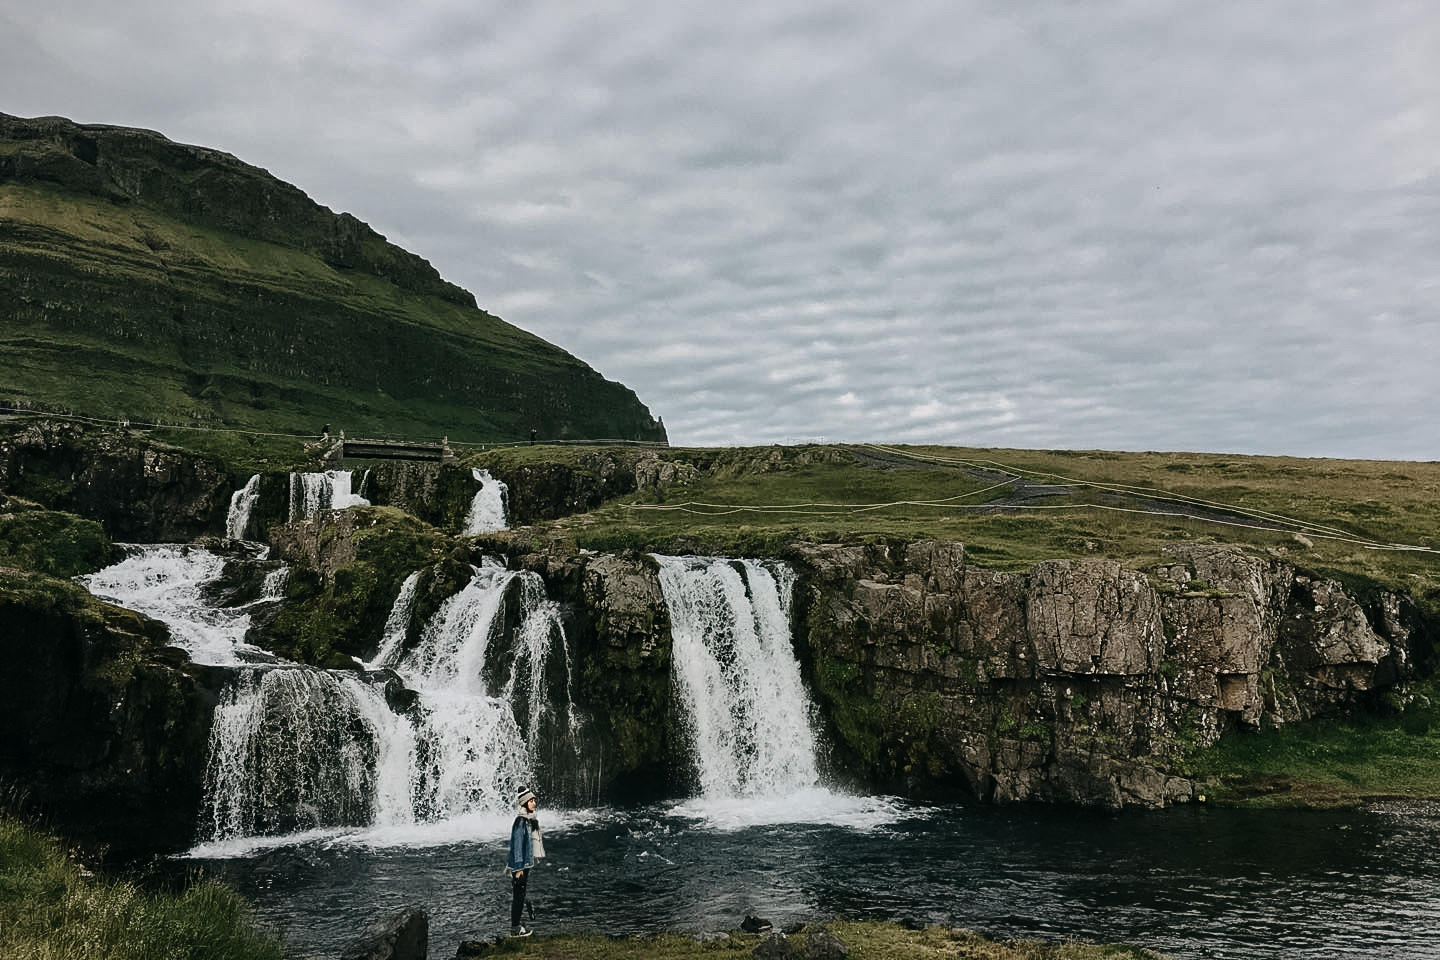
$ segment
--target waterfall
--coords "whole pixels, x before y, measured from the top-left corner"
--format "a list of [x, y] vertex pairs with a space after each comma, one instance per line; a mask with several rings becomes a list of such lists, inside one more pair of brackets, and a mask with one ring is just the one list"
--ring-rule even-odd
[[347, 470], [332, 470], [318, 473], [291, 473], [290, 478], [290, 498], [289, 521], [309, 519], [320, 509], [344, 509], [349, 507], [369, 505], [369, 501], [351, 492], [352, 472]]
[[508, 490], [504, 483], [494, 478], [486, 470], [472, 469], [472, 477], [482, 485], [473, 499], [464, 524], [463, 534], [467, 536], [507, 529], [506, 499]]
[[416, 590], [420, 577], [420, 571], [414, 571], [403, 582], [389, 613], [382, 634], [382, 638], [375, 656], [372, 660], [363, 664], [368, 669], [378, 669], [389, 665], [408, 634]]
[[267, 573], [262, 583], [259, 601], [276, 601], [284, 599], [285, 591], [290, 575], [290, 569], [288, 565], [282, 565]]
[[[443, 602], [410, 649], [405, 648], [419, 572], [407, 578], [396, 597], [372, 674], [329, 672], [298, 665], [236, 671], [217, 709], [206, 781], [208, 839], [222, 840], [324, 827], [389, 826], [446, 820], [477, 812], [503, 814], [510, 809], [516, 784], [542, 784], [559, 758], [576, 765], [581, 721], [569, 696], [569, 654], [556, 602], [550, 600], [538, 574], [509, 570], [487, 557], [461, 590]], [[419, 697], [404, 714], [391, 710], [383, 688], [397, 676]]]
[[395, 768], [406, 759], [394, 748], [404, 721], [389, 710], [381, 696], [362, 680], [298, 666], [242, 670], [232, 681], [216, 710], [205, 782], [211, 835], [218, 838], [289, 832], [335, 825], [362, 826], [381, 820], [394, 821], [405, 804], [403, 774]]
[[254, 474], [243, 487], [235, 492], [232, 496], [227, 514], [226, 529], [226, 536], [232, 539], [243, 539], [249, 525], [250, 515], [259, 495], [260, 474]]
[[[97, 573], [76, 578], [92, 595], [168, 623], [173, 644], [186, 650], [197, 664], [230, 665], [242, 663], [241, 652], [264, 653], [243, 643], [250, 624], [250, 617], [243, 607], [215, 607], [206, 600], [202, 590], [221, 575], [225, 560], [199, 547], [175, 545], [126, 545], [126, 559]], [[287, 570], [282, 567], [266, 576], [265, 590], [282, 589]]]
[[660, 582], [672, 625], [674, 674], [697, 769], [700, 794], [707, 797], [774, 797], [813, 787], [818, 781], [815, 740], [809, 720], [810, 706], [791, 644], [790, 601], [795, 575], [785, 564], [749, 560], [655, 556], [660, 565]]

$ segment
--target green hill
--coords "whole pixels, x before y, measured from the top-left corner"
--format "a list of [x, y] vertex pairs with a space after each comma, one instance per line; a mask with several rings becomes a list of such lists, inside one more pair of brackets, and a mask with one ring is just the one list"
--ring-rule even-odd
[[477, 308], [473, 295], [444, 280], [428, 262], [395, 246], [356, 218], [318, 205], [297, 188], [220, 151], [178, 144], [148, 130], [0, 116], [0, 403], [104, 418], [312, 435], [326, 422], [352, 436], [448, 437], [461, 443], [519, 440], [535, 428], [545, 439], [665, 439], [664, 430], [629, 388], [605, 379], [578, 358]]

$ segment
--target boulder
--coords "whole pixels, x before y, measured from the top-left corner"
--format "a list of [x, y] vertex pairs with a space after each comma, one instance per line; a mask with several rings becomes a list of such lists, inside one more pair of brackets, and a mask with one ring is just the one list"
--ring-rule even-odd
[[833, 934], [823, 928], [806, 933], [804, 955], [807, 960], [843, 960], [848, 957], [849, 949], [845, 943]]
[[751, 952], [754, 960], [783, 960], [796, 956], [797, 952], [793, 944], [783, 933], [772, 933], [765, 936]]
[[426, 960], [428, 949], [428, 913], [422, 908], [410, 907], [378, 921], [369, 928], [366, 933], [342, 954], [341, 960]]

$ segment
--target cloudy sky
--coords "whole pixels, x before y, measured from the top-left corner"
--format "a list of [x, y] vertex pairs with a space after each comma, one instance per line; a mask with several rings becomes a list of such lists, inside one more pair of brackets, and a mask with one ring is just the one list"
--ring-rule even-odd
[[719, 445], [826, 440], [1440, 460], [1440, 8], [1431, 0], [1025, 0], [731, 0], [724, 2], [413, 0], [6, 0], [0, 7], [0, 112], [136, 126], [227, 151], [296, 185], [329, 208], [351, 212], [473, 293], [488, 310], [559, 345], [638, 393], [679, 445]]

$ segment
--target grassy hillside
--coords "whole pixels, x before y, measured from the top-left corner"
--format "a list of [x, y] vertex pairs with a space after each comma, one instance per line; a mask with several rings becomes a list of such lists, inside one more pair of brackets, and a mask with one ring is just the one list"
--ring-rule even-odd
[[444, 281], [429, 263], [388, 243], [365, 224], [317, 205], [296, 188], [218, 151], [172, 143], [158, 134], [116, 127], [81, 126], [56, 118], [27, 120], [0, 116], [0, 401], [110, 418], [312, 435], [327, 422], [348, 435], [495, 441], [525, 438], [532, 427], [551, 438], [663, 439], [664, 431], [633, 393], [554, 346], [479, 309], [469, 293]]

